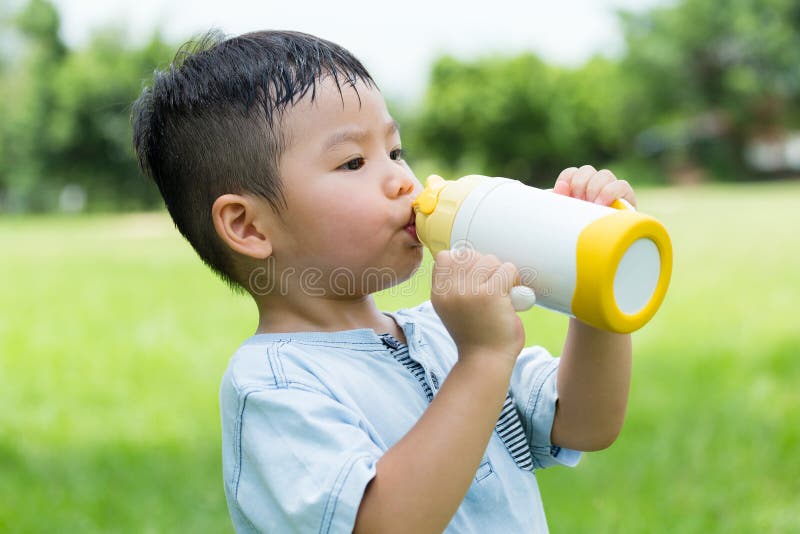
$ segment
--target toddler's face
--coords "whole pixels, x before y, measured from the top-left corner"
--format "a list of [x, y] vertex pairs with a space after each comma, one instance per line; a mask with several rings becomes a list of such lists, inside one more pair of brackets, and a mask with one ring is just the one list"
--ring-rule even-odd
[[273, 253], [280, 268], [294, 268], [299, 276], [305, 271], [318, 271], [322, 276], [317, 283], [336, 294], [361, 295], [371, 293], [407, 279], [420, 264], [423, 249], [417, 238], [413, 224], [412, 202], [422, 187], [403, 159], [399, 131], [387, 108], [380, 92], [359, 82], [355, 87], [343, 86], [340, 94], [332, 80], [326, 78], [317, 85], [314, 101], [308, 95], [288, 111], [284, 118], [283, 128], [287, 136], [287, 146], [278, 164], [287, 204], [280, 221], [281, 229], [273, 238]]

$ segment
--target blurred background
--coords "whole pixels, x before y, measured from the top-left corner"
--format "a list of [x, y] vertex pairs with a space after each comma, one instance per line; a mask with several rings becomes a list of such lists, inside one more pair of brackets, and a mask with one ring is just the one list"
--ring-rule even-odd
[[[609, 450], [585, 456], [579, 468], [546, 470], [539, 477], [552, 532], [800, 532], [800, 319], [800, 238], [800, 4], [795, 0], [622, 0], [468, 4], [411, 0], [391, 7], [375, 3], [310, 1], [297, 8], [281, 3], [96, 0], [0, 0], [0, 532], [230, 532], [221, 481], [217, 387], [230, 355], [255, 328], [256, 310], [245, 298], [233, 295], [203, 267], [173, 228], [154, 185], [140, 176], [132, 149], [129, 116], [132, 103], [157, 68], [167, 68], [180, 44], [214, 26], [231, 35], [266, 27], [306, 31], [337, 42], [362, 59], [382, 89], [401, 127], [409, 162], [422, 180], [432, 171], [449, 178], [475, 173], [515, 178], [548, 188], [562, 168], [586, 163], [609, 168], [635, 185], [641, 209], [664, 221], [676, 247], [673, 283], [660, 313], [634, 337], [636, 352], [629, 416], [620, 439]], [[559, 353], [567, 318], [539, 309], [523, 314], [529, 342]], [[391, 310], [429, 298], [429, 256], [417, 277], [377, 298], [381, 306]]]

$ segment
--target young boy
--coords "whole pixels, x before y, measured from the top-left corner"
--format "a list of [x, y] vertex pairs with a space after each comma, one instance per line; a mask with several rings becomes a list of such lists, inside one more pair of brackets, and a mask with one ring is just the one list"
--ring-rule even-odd
[[[422, 247], [415, 233], [412, 203], [421, 186], [403, 159], [399, 131], [370, 75], [351, 54], [331, 42], [295, 32], [259, 32], [203, 44], [156, 78], [133, 106], [134, 142], [142, 169], [156, 181], [176, 226], [212, 270], [253, 297], [260, 313], [257, 330], [234, 355], [221, 385], [224, 486], [233, 523], [238, 532], [543, 532], [547, 527], [533, 469], [558, 464], [575, 465], [582, 451], [602, 449], [614, 441], [622, 425], [628, 394], [631, 353], [630, 337], [598, 331], [572, 319], [561, 358], [553, 358], [540, 347], [523, 348], [524, 332], [507, 294], [519, 276], [514, 266], [468, 250], [443, 252], [436, 256], [431, 301], [390, 314], [377, 309], [371, 294], [408, 279], [421, 263]], [[632, 188], [608, 172], [587, 166], [564, 170], [554, 186], [557, 193], [608, 204], [620, 196], [635, 204]]]

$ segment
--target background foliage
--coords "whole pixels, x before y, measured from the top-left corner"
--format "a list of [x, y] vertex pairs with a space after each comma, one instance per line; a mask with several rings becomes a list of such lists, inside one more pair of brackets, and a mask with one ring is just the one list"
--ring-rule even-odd
[[[448, 177], [471, 173], [510, 176], [538, 185], [550, 184], [561, 167], [589, 162], [612, 169], [639, 184], [693, 179], [738, 180], [792, 176], [800, 172], [800, 138], [795, 143], [795, 163], [756, 169], [747, 156], [752, 141], [767, 140], [775, 150], [800, 129], [800, 4], [793, 0], [737, 0], [722, 6], [715, 0], [683, 0], [667, 7], [658, 7], [639, 14], [620, 12], [627, 48], [619, 58], [595, 57], [575, 69], [550, 64], [530, 53], [463, 60], [447, 56], [439, 58], [432, 67], [429, 85], [422, 100], [397, 110], [404, 125], [404, 142], [418, 171], [435, 170]], [[59, 15], [48, 0], [30, 0], [20, 12], [1, 12], [0, 40], [8, 50], [0, 56], [0, 194], [0, 211], [34, 211], [87, 208], [95, 210], [152, 208], [160, 204], [155, 188], [140, 177], [130, 145], [129, 107], [156, 68], [168, 66], [179, 43], [166, 43], [157, 33], [144, 45], [131, 45], [121, 27], [98, 30], [86, 46], [70, 50], [59, 38]]]
[[109, 28], [96, 33], [85, 48], [70, 51], [60, 39], [58, 13], [46, 0], [32, 0], [21, 12], [8, 16], [6, 29], [18, 53], [7, 59], [0, 80], [3, 98], [0, 128], [0, 207], [10, 211], [44, 211], [56, 208], [65, 186], [70, 184], [87, 193], [92, 208], [105, 210], [153, 208], [161, 204], [157, 191], [140, 176], [131, 144], [129, 117], [131, 105], [140, 92], [144, 80], [151, 76], [154, 68], [168, 64], [173, 48], [156, 35], [140, 48], [126, 44], [121, 28]]

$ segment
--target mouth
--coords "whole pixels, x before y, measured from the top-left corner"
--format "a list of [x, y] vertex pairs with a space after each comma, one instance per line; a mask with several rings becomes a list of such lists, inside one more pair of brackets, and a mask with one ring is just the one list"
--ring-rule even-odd
[[404, 228], [414, 239], [417, 243], [421, 243], [417, 235], [415, 222], [416, 215], [415, 211], [412, 208], [411, 213], [409, 220]]

